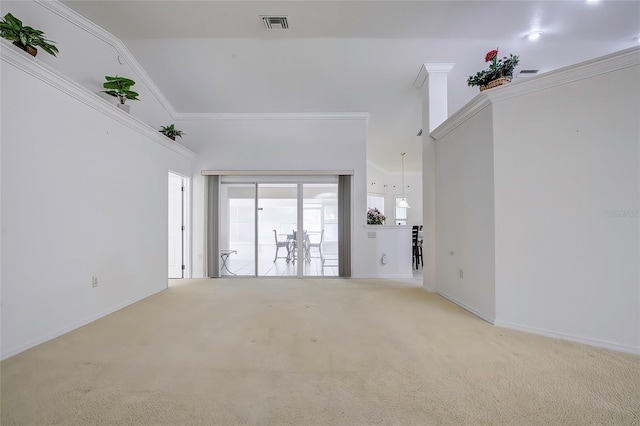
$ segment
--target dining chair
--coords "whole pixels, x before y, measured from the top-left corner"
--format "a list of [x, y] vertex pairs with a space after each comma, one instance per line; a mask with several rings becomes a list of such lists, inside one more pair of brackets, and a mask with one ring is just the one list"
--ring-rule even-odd
[[289, 241], [287, 239], [283, 240], [279, 240], [278, 237], [277, 231], [275, 229], [273, 230], [275, 239], [276, 249], [274, 260], [274, 264], [278, 258], [278, 253], [280, 248], [285, 248], [287, 251], [287, 256], [285, 257], [279, 257], [286, 259], [288, 263], [290, 259], [289, 245]]
[[418, 269], [418, 261], [420, 264], [423, 268], [423, 261], [422, 242], [419, 238], [419, 226], [415, 225], [412, 228], [412, 264], [415, 264], [416, 269]]
[[320, 234], [320, 238], [318, 242], [311, 242], [310, 238], [307, 234], [307, 243], [308, 257], [307, 261], [310, 262], [312, 256], [311, 255], [311, 250], [312, 248], [316, 248], [318, 249], [319, 257], [323, 263], [324, 261], [322, 251], [322, 247], [324, 235], [324, 230], [321, 230]]
[[297, 231], [292, 229], [292, 233], [288, 235], [288, 242], [289, 258], [294, 264], [297, 258], [297, 250], [298, 246], [297, 241]]

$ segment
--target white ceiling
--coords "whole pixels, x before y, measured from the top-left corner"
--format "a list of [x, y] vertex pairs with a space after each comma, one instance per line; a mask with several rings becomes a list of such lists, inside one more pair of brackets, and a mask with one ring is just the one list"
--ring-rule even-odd
[[[421, 139], [415, 135], [422, 128], [420, 92], [413, 85], [422, 63], [444, 62], [456, 64], [449, 75], [449, 115], [476, 96], [479, 88], [466, 87], [466, 77], [486, 67], [484, 54], [497, 46], [501, 55], [516, 54], [521, 58], [519, 69], [539, 69], [543, 72], [637, 45], [640, 32], [640, 1], [603, 1], [592, 3], [582, 0], [560, 1], [185, 1], [92, 1], [63, 1], [66, 5], [117, 36], [124, 42], [179, 113], [212, 113], [369, 112], [367, 158], [384, 169], [397, 172], [401, 165], [400, 152], [406, 152], [405, 167], [407, 171], [421, 170]], [[260, 15], [287, 15], [290, 30], [266, 30]], [[543, 37], [534, 43], [526, 39], [526, 33], [533, 29], [545, 31]]]

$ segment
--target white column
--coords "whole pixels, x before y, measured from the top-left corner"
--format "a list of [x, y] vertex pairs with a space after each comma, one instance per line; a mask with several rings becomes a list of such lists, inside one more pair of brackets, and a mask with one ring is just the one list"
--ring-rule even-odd
[[424, 237], [423, 248], [424, 271], [423, 276], [423, 288], [428, 291], [435, 291], [437, 282], [436, 265], [436, 231], [435, 202], [436, 198], [435, 189], [436, 180], [435, 159], [435, 142], [429, 135], [433, 130], [448, 118], [447, 97], [447, 83], [448, 73], [455, 65], [451, 63], [438, 63], [430, 64], [424, 63], [413, 85], [421, 89], [422, 95], [422, 129], [423, 177], [423, 233]]

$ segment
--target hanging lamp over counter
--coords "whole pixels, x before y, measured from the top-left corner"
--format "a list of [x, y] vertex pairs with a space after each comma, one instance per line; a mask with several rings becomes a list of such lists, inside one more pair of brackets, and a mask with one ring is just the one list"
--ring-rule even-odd
[[411, 208], [411, 207], [406, 200], [404, 193], [405, 186], [404, 181], [404, 157], [406, 153], [402, 151], [401, 155], [402, 163], [402, 197], [398, 203], [397, 207], [402, 208]]

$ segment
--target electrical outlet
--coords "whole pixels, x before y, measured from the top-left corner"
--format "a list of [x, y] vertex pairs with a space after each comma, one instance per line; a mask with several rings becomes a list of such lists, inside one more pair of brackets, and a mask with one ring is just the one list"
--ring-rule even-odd
[[98, 287], [98, 278], [95, 276], [93, 276], [92, 279], [92, 287]]
[[462, 268], [459, 270], [459, 274], [460, 278], [463, 278], [464, 276], [464, 272]]

